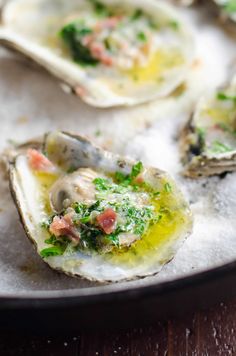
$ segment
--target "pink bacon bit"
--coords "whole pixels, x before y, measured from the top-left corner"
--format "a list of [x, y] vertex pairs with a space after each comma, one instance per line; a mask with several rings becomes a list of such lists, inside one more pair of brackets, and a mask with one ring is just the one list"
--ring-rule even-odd
[[104, 212], [97, 216], [97, 221], [99, 225], [103, 230], [106, 234], [111, 234], [115, 229], [116, 224], [117, 216], [116, 212], [113, 209], [109, 208], [104, 211]]
[[83, 98], [84, 97], [87, 95], [87, 92], [85, 88], [81, 86], [76, 86], [74, 89], [75, 94], [78, 96]]
[[89, 47], [91, 51], [92, 56], [97, 59], [101, 61], [104, 64], [108, 66], [110, 66], [113, 64], [113, 60], [110, 56], [106, 54], [106, 51], [104, 45], [101, 43], [99, 43], [93, 42]]
[[67, 214], [67, 215], [59, 217], [60, 216], [55, 216], [49, 228], [49, 230], [51, 234], [57, 236], [55, 237], [67, 236], [71, 237], [71, 239], [75, 241], [79, 241], [80, 237], [80, 236], [73, 224], [72, 218], [71, 218], [70, 214]]
[[140, 174], [135, 178], [134, 182], [138, 184], [140, 184], [144, 183], [144, 178], [142, 174]]
[[122, 18], [122, 16], [112, 16], [107, 18], [102, 21], [100, 21], [96, 24], [95, 29], [96, 31], [100, 31], [104, 29], [113, 29], [118, 25]]
[[91, 44], [94, 40], [95, 39], [94, 34], [89, 35], [84, 36], [83, 40], [82, 38], [82, 44], [87, 47]]
[[54, 166], [50, 160], [44, 155], [40, 152], [35, 149], [28, 149], [27, 154], [29, 164], [32, 169], [38, 171], [47, 171], [45, 172], [53, 171], [55, 167]]

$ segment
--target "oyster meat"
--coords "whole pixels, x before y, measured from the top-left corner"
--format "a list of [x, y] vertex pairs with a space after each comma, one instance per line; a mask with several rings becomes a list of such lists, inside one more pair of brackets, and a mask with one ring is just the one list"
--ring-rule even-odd
[[109, 107], [119, 105], [133, 105], [157, 98], [162, 98], [168, 95], [186, 80], [193, 52], [193, 39], [189, 29], [173, 8], [161, 2], [152, 0], [143, 1], [139, 0], [104, 0], [100, 1], [88, 0], [56, 0], [48, 2], [48, 0], [8, 0], [2, 9], [0, 31], [0, 43], [19, 51], [42, 66], [70, 87], [79, 96], [87, 103], [99, 107]]
[[51, 267], [73, 276], [78, 276], [101, 282], [128, 280], [157, 273], [163, 265], [172, 259], [175, 253], [192, 229], [192, 219], [189, 207], [175, 183], [166, 173], [155, 168], [144, 167], [141, 162], [134, 162], [96, 147], [85, 138], [61, 132], [53, 132], [46, 135], [40, 143], [30, 142], [7, 154], [11, 190], [27, 235], [34, 243], [39, 254]]
[[236, 170], [236, 78], [234, 78], [231, 84], [205, 97], [200, 100], [192, 117], [183, 131], [181, 135], [181, 149], [183, 162], [185, 166], [184, 171], [184, 175], [195, 178], [198, 177], [215, 175]]

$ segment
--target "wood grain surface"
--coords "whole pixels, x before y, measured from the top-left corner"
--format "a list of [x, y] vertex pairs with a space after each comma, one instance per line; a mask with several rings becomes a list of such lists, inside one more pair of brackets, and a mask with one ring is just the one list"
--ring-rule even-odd
[[177, 320], [170, 320], [165, 322], [157, 323], [153, 326], [135, 329], [119, 332], [110, 331], [82, 333], [68, 337], [58, 336], [41, 336], [17, 335], [13, 333], [3, 334], [0, 337], [0, 356], [92, 356], [144, 356], [148, 355], [159, 356], [230, 356], [236, 355], [236, 299], [228, 303], [221, 303], [215, 307], [206, 311], [197, 312], [191, 315], [187, 315]]

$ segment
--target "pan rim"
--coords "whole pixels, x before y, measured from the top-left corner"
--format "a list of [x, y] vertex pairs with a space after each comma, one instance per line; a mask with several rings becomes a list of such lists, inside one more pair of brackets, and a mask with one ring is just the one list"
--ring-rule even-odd
[[235, 261], [211, 269], [169, 281], [164, 281], [159, 283], [153, 282], [146, 285], [138, 286], [134, 286], [126, 288], [119, 287], [119, 284], [114, 285], [110, 285], [63, 290], [30, 291], [21, 291], [13, 293], [0, 293], [0, 310], [19, 308], [25, 309], [40, 308], [57, 308], [72, 307], [97, 303], [101, 303], [116, 299], [116, 300], [121, 302], [129, 300], [134, 300], [141, 299], [152, 296], [161, 296], [181, 290], [197, 287], [207, 283], [219, 280], [230, 274], [235, 274], [236, 270], [236, 259]]

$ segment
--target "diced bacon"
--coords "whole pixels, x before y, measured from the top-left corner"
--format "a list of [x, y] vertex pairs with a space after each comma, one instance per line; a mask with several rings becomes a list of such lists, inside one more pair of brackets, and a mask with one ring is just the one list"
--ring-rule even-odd
[[106, 54], [106, 51], [104, 45], [100, 43], [94, 42], [89, 46], [89, 47], [94, 58], [96, 58], [99, 60], [104, 64], [108, 66], [110, 66], [113, 64], [113, 60], [110, 56]]
[[38, 171], [46, 171], [46, 172], [54, 170], [55, 167], [49, 159], [41, 153], [35, 149], [28, 149], [27, 154], [29, 164], [32, 169]]
[[103, 230], [106, 234], [111, 234], [115, 229], [116, 224], [117, 216], [116, 212], [113, 209], [109, 208], [104, 211], [104, 212], [97, 216], [97, 221], [99, 225]]
[[78, 240], [80, 239], [80, 235], [79, 234], [76, 230], [73, 224], [73, 222], [71, 217], [68, 213], [67, 215], [61, 217], [57, 216], [54, 217], [49, 229], [50, 233], [56, 236], [57, 237], [64, 236], [68, 236], [72, 238], [73, 239]]
[[150, 53], [151, 47], [151, 43], [150, 41], [142, 45], [140, 49], [142, 53], [146, 56], [148, 56]]
[[83, 37], [82, 42], [83, 45], [87, 47], [88, 46], [94, 41], [94, 36], [92, 33], [91, 35], [87, 35]]
[[114, 29], [118, 24], [121, 21], [122, 17], [123, 16], [112, 16], [107, 18], [102, 21], [100, 21], [96, 24], [95, 29], [96, 31], [100, 31], [104, 29]]
[[103, 56], [102, 55], [101, 60], [104, 65], [111, 66], [113, 65], [113, 59], [111, 57], [107, 56]]
[[144, 178], [142, 174], [139, 174], [135, 179], [135, 183], [140, 184], [142, 184], [144, 182]]
[[100, 43], [93, 42], [89, 47], [93, 56], [96, 58], [101, 58], [101, 57], [105, 51], [105, 50], [104, 46]]
[[225, 131], [225, 128], [219, 124], [215, 124], [213, 127], [214, 129], [222, 131]]
[[76, 94], [77, 95], [81, 97], [85, 97], [87, 93], [86, 89], [84, 87], [80, 86], [76, 86], [74, 89], [74, 91]]

